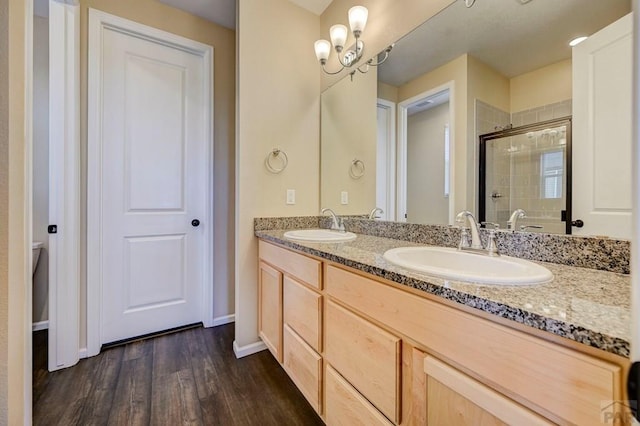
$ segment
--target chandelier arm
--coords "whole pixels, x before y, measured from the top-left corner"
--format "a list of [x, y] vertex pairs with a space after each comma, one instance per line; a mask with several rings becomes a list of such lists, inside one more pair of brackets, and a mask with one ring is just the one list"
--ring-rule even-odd
[[332, 72], [327, 70], [325, 65], [323, 63], [322, 68], [322, 69], [326, 74], [333, 75], [340, 73], [345, 67], [343, 65], [338, 71]]
[[379, 61], [374, 63], [372, 61], [374, 60], [370, 60], [367, 64], [371, 66], [378, 66], [384, 63], [389, 57], [389, 53], [387, 50], [383, 59]]
[[[363, 74], [368, 72], [370, 68], [370, 63], [368, 62], [357, 68], [357, 69], [360, 73], [364, 73]], [[362, 68], [365, 67], [367, 68], [363, 71], [361, 68]]]

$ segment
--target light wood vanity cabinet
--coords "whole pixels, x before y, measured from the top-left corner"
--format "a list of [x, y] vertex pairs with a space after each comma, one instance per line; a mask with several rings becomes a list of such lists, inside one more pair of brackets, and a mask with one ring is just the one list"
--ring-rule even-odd
[[446, 364], [431, 356], [427, 356], [424, 360], [424, 367], [426, 387], [426, 399], [425, 403], [426, 423], [434, 426], [467, 425], [487, 426], [492, 425], [551, 425], [552, 423], [495, 391]]
[[259, 263], [259, 275], [258, 292], [259, 300], [258, 319], [259, 335], [267, 347], [278, 361], [282, 363], [282, 298], [283, 274], [277, 270], [262, 262]]
[[[569, 348], [423, 296], [328, 262], [323, 262], [260, 240], [260, 334], [266, 344], [327, 424], [463, 425], [540, 424], [600, 424], [601, 403], [623, 400], [622, 375], [628, 363], [621, 357], [584, 350], [577, 344]], [[280, 315], [280, 336], [263, 314], [265, 309], [278, 309], [278, 299], [285, 312]], [[285, 343], [278, 353], [278, 341]]]
[[400, 393], [401, 339], [331, 301], [328, 301], [325, 308], [326, 318], [326, 332], [325, 337], [326, 347], [324, 355], [328, 363], [333, 367], [388, 418], [398, 424], [400, 423]]

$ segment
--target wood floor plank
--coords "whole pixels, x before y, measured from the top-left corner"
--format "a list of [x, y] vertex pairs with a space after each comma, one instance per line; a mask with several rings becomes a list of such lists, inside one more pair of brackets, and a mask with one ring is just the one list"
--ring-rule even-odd
[[89, 394], [86, 399], [84, 409], [79, 419], [79, 424], [88, 425], [103, 425], [107, 423], [115, 394], [120, 373], [124, 351], [124, 347], [116, 347], [105, 351], [101, 357], [99, 365], [91, 376], [92, 384]]
[[190, 370], [183, 370], [170, 374], [163, 374], [156, 378], [155, 373], [152, 384], [151, 419], [150, 425], [198, 425], [203, 424], [200, 404], [195, 387], [192, 371]]
[[[34, 365], [34, 396], [34, 425], [201, 425], [321, 425], [322, 421], [268, 351], [237, 360], [232, 349], [234, 337], [234, 324], [209, 329], [199, 328], [129, 344], [108, 350], [95, 357], [83, 360], [74, 367], [53, 373], [46, 372], [46, 360], [41, 358]], [[34, 345], [34, 350], [46, 352], [46, 339], [40, 339], [40, 343], [45, 342], [44, 347]]]
[[[136, 426], [149, 424], [151, 413], [151, 404], [152, 362], [152, 351], [148, 351], [146, 356], [124, 361], [119, 375], [118, 382], [108, 420], [108, 424], [113, 426], [126, 425]], [[148, 345], [151, 349], [153, 345]]]

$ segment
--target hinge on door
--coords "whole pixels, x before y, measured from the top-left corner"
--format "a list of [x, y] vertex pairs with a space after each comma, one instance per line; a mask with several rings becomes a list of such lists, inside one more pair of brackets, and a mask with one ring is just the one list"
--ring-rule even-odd
[[631, 366], [628, 375], [627, 380], [627, 384], [628, 406], [636, 420], [640, 421], [640, 413], [638, 409], [638, 403], [640, 396], [639, 392], [640, 380], [640, 362], [634, 362]]
[[57, 234], [57, 225], [49, 225], [48, 228], [48, 233], [51, 234]]

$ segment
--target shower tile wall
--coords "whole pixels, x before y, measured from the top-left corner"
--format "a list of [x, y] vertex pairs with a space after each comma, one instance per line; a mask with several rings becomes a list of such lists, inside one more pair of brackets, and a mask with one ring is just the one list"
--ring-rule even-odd
[[[503, 222], [506, 227], [510, 205], [509, 198], [510, 166], [510, 162], [502, 156], [493, 156], [487, 159], [487, 188], [492, 188], [487, 192], [486, 211], [486, 217], [488, 221]], [[476, 142], [480, 135], [493, 132], [502, 129], [510, 124], [511, 117], [509, 113], [499, 109], [476, 99]], [[499, 198], [491, 198], [491, 190], [498, 192], [502, 196]], [[507, 217], [503, 218], [506, 211]]]
[[548, 120], [570, 116], [572, 113], [572, 100], [570, 99], [560, 102], [554, 103], [531, 109], [515, 112], [511, 114], [511, 124], [515, 127], [532, 124]]

